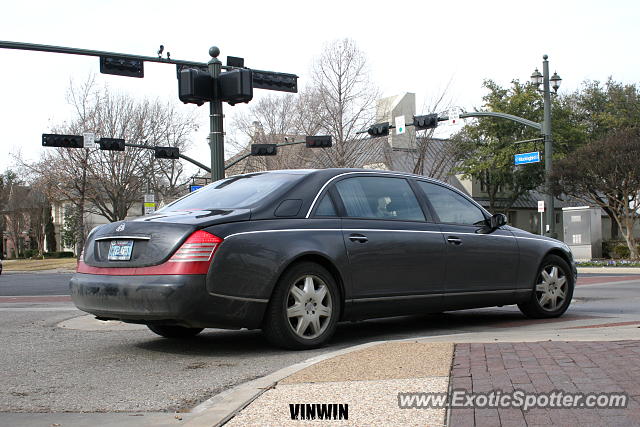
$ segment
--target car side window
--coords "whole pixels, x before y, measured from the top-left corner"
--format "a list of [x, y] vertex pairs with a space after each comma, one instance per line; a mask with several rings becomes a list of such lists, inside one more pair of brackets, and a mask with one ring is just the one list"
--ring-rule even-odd
[[449, 189], [439, 185], [422, 181], [418, 181], [419, 187], [423, 190], [441, 222], [468, 225], [476, 225], [480, 222], [486, 220], [483, 212], [476, 206], [468, 200], [459, 194]]
[[318, 205], [318, 207], [315, 212], [315, 216], [338, 216], [334, 205], [330, 197], [328, 191], [323, 197]]
[[336, 188], [343, 202], [347, 217], [415, 221], [425, 221], [425, 216], [412, 189], [406, 180], [402, 178], [373, 177], [369, 176], [348, 178], [340, 181], [336, 184]]

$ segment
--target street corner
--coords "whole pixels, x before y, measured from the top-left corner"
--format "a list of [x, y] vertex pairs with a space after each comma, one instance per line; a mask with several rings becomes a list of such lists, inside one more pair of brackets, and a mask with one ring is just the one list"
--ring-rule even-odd
[[226, 425], [233, 426], [260, 425], [299, 425], [310, 422], [321, 423], [325, 425], [416, 425], [445, 426], [446, 409], [401, 407], [400, 400], [405, 393], [418, 392], [447, 393], [454, 346], [449, 343], [387, 342], [326, 359], [290, 375], [262, 394]]

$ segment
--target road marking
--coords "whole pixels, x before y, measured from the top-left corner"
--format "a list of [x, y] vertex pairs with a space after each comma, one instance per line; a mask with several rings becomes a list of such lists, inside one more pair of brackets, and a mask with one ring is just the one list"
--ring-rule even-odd
[[569, 327], [561, 328], [562, 329], [580, 329], [597, 328], [614, 327], [621, 326], [636, 325], [640, 324], [640, 321], [625, 321], [627, 322], [607, 323], [590, 325], [580, 326]]
[[493, 328], [507, 328], [525, 326], [535, 325], [540, 324], [557, 323], [574, 321], [592, 319], [609, 318], [606, 316], [580, 315], [570, 315], [557, 318], [543, 319], [533, 319], [523, 318], [522, 320], [518, 320], [506, 322], [490, 325], [489, 326]]

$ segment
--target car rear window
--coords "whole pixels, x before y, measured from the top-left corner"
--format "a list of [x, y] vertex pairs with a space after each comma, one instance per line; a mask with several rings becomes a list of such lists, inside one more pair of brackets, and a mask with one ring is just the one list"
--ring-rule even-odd
[[279, 190], [286, 190], [305, 176], [298, 174], [274, 173], [258, 173], [256, 174], [235, 176], [212, 183], [166, 206], [158, 211], [173, 211], [207, 209], [226, 209], [247, 208], [252, 206]]

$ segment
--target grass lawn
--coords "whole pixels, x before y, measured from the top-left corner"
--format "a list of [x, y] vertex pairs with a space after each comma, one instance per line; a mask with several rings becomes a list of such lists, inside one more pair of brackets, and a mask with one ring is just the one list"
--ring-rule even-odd
[[55, 259], [33, 260], [3, 260], [3, 271], [34, 271], [58, 269], [62, 269], [75, 270], [76, 266], [76, 258], [59, 258]]

